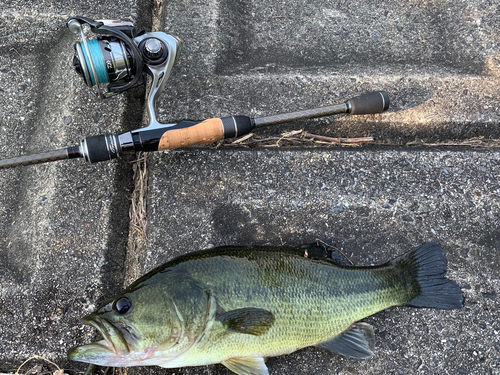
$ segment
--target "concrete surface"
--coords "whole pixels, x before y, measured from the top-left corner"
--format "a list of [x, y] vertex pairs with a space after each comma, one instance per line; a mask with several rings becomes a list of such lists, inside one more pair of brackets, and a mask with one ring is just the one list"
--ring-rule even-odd
[[[35, 354], [61, 361], [68, 343], [80, 339], [83, 328], [77, 322], [83, 310], [94, 303], [102, 293], [119, 290], [122, 282], [127, 241], [129, 198], [133, 187], [131, 166], [125, 161], [91, 166], [80, 163], [56, 163], [0, 171], [0, 326], [1, 338], [0, 353], [0, 369], [6, 371], [16, 368], [21, 362]], [[2, 158], [77, 145], [85, 135], [119, 131], [140, 123], [142, 112], [141, 98], [131, 93], [106, 103], [96, 101], [72, 70], [72, 61], [74, 38], [64, 26], [0, 39], [0, 101], [1, 111], [0, 151]], [[109, 13], [114, 17], [135, 15], [134, 9], [143, 8], [142, 3], [122, 2], [124, 13], [117, 12], [118, 2], [99, 5], [92, 2], [54, 6], [53, 2], [7, 2], [1, 4], [1, 34], [5, 35], [61, 22], [73, 14], [81, 14], [86, 7], [89, 16]]]
[[[311, 349], [269, 361], [270, 374], [351, 374], [413, 374], [424, 373], [447, 374], [485, 374], [499, 371], [498, 333], [500, 329], [498, 292], [500, 271], [499, 240], [500, 186], [496, 176], [500, 174], [499, 152], [475, 151], [373, 148], [358, 150], [261, 150], [183, 151], [155, 156], [151, 167], [147, 253], [142, 261], [143, 272], [176, 256], [193, 250], [230, 244], [283, 245], [311, 243], [319, 239], [329, 239], [358, 265], [380, 264], [422, 243], [438, 240], [445, 248], [449, 262], [449, 277], [458, 282], [466, 295], [466, 306], [460, 310], [449, 311], [403, 308], [392, 309], [365, 320], [374, 325], [377, 339], [376, 356], [366, 361], [349, 360], [318, 349]], [[220, 366], [208, 372], [212, 374], [230, 374]], [[204, 370], [189, 370], [188, 374], [202, 374]]]
[[[257, 135], [266, 136], [303, 128], [314, 133], [340, 137], [373, 136], [379, 145], [356, 149], [316, 148], [189, 149], [151, 155], [141, 189], [148, 181], [146, 243], [138, 247], [127, 246], [138, 234], [129, 228], [129, 208], [134, 186], [131, 160], [92, 165], [69, 161], [0, 172], [0, 372], [12, 372], [33, 354], [48, 358], [71, 373], [84, 371], [86, 366], [65, 360], [67, 348], [93, 340], [96, 332], [77, 320], [136, 277], [178, 254], [224, 244], [299, 244], [329, 238], [356, 263], [366, 265], [383, 262], [425, 241], [440, 241], [448, 254], [450, 275], [465, 290], [466, 306], [458, 311], [401, 308], [388, 310], [366, 320], [376, 327], [376, 357], [366, 361], [350, 360], [313, 348], [267, 361], [271, 374], [500, 374], [499, 303], [500, 284], [499, 157], [498, 148], [409, 148], [408, 142], [464, 142], [473, 137], [498, 140], [500, 60], [499, 5], [493, 1], [384, 1], [304, 1], [196, 0], [95, 2], [91, 0], [58, 2], [5, 0], [0, 5], [0, 36], [59, 23], [74, 15], [129, 19], [148, 30], [153, 26], [178, 35], [184, 42], [182, 54], [158, 106], [163, 122], [239, 114], [258, 116], [333, 104], [365, 91], [383, 89], [390, 93], [393, 104], [389, 113], [374, 116], [342, 117], [306, 121], [259, 130]], [[71, 67], [73, 36], [62, 26], [0, 39], [0, 158], [77, 145], [83, 136], [135, 128], [141, 125], [145, 92], [142, 88], [105, 102], [95, 101]], [[126, 369], [127, 374], [230, 374], [224, 367], [217, 365], [199, 368], [167, 370], [156, 368]], [[22, 368], [40, 374], [55, 368], [41, 361], [32, 361]]]

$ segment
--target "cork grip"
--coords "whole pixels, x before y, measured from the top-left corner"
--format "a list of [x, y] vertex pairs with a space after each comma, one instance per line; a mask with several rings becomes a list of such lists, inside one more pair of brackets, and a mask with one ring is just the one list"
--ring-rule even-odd
[[171, 149], [200, 144], [214, 142], [221, 140], [224, 138], [222, 123], [220, 118], [211, 118], [189, 127], [178, 129], [167, 130], [162, 136], [159, 142], [158, 149], [159, 150]]

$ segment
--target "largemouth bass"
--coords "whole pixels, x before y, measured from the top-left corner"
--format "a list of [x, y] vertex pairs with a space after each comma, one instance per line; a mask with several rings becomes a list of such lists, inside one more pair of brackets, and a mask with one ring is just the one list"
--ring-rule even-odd
[[95, 327], [103, 337], [102, 341], [72, 348], [67, 355], [69, 359], [105, 366], [141, 366], [156, 365], [167, 368], [204, 365], [220, 363], [239, 375], [263, 375], [269, 373], [263, 358], [287, 354], [308, 346], [317, 346], [347, 356], [363, 359], [373, 356], [374, 334], [371, 326], [358, 320], [390, 307], [403, 305], [449, 309], [463, 307], [463, 295], [457, 283], [446, 278], [447, 263], [443, 249], [437, 243], [428, 243], [414, 249], [406, 254], [380, 266], [370, 267], [346, 267], [326, 257], [314, 256], [313, 247], [283, 248], [260, 248], [226, 247], [188, 254], [175, 259], [146, 274], [93, 313], [83, 318], [83, 322]]

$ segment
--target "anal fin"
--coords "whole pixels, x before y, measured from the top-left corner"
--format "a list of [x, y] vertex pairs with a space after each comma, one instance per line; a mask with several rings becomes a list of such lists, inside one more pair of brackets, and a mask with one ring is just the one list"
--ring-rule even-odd
[[239, 375], [269, 375], [268, 369], [264, 362], [264, 358], [259, 356], [251, 357], [237, 357], [228, 359], [222, 362], [222, 364], [232, 371]]
[[328, 341], [318, 344], [317, 346], [348, 357], [360, 359], [366, 359], [373, 356], [374, 344], [374, 334], [372, 326], [366, 323], [359, 322], [353, 324], [346, 330], [332, 339]]

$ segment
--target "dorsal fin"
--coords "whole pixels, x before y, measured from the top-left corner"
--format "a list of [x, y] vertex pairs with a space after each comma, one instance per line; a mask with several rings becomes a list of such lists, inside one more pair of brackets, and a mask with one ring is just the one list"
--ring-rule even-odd
[[[310, 245], [310, 249], [311, 248], [321, 249], [315, 251], [316, 255], [313, 250], [313, 256], [310, 258], [316, 258], [328, 261], [340, 266], [345, 267], [353, 267], [354, 265], [352, 261], [340, 250], [334, 245], [331, 241], [322, 239], [317, 239], [315, 244]], [[321, 254], [319, 257], [316, 254]]]

